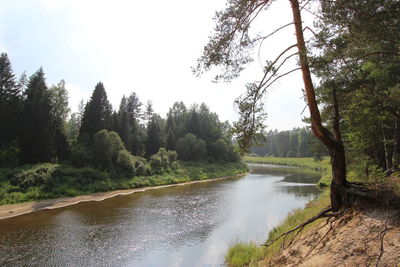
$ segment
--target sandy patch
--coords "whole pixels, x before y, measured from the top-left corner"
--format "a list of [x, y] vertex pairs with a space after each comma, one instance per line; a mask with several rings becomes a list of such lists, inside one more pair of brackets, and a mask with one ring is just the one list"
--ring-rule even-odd
[[362, 209], [354, 209], [347, 213], [339, 219], [335, 220], [331, 219], [330, 223], [325, 218], [318, 226], [306, 233], [303, 233], [300, 239], [294, 242], [291, 246], [286, 248], [268, 264], [262, 263], [259, 265], [280, 266], [301, 266], [305, 267], [320, 266], [400, 266], [400, 215], [398, 211], [390, 210], [374, 207], [367, 207]]

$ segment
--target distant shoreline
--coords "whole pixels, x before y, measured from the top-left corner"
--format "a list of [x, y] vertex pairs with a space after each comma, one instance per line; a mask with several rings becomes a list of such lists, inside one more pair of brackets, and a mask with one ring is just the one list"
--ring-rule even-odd
[[113, 197], [129, 195], [130, 194], [165, 188], [199, 183], [215, 181], [225, 179], [237, 177], [246, 175], [248, 173], [243, 173], [235, 175], [209, 179], [192, 181], [188, 182], [164, 185], [118, 190], [106, 192], [96, 193], [86, 195], [82, 195], [73, 197], [65, 197], [38, 201], [15, 204], [8, 204], [0, 206], [0, 220], [6, 219], [31, 213], [42, 210], [51, 210], [65, 207], [74, 205], [85, 202], [102, 201]]

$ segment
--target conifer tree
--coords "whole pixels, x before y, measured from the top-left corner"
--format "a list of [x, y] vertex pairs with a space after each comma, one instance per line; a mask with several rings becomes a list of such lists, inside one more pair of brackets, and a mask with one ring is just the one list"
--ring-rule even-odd
[[46, 85], [43, 68], [41, 68], [31, 76], [25, 93], [26, 97], [23, 107], [20, 140], [21, 158], [23, 162], [28, 163], [48, 162], [51, 161], [52, 153], [52, 133], [51, 102], [49, 93]]
[[103, 83], [99, 82], [96, 86], [94, 90], [90, 100], [87, 104], [83, 113], [82, 120], [79, 137], [82, 142], [87, 142], [91, 143], [94, 134], [103, 129], [111, 130], [113, 128], [112, 115], [112, 107], [108, 99]]
[[0, 149], [8, 149], [12, 144], [14, 142], [17, 135], [17, 125], [20, 109], [20, 99], [21, 101], [20, 91], [17, 85], [13, 71], [7, 54], [3, 52], [0, 56], [0, 123]]
[[162, 118], [157, 114], [154, 114], [148, 124], [147, 129], [146, 153], [146, 157], [150, 157], [152, 155], [157, 153], [160, 147], [164, 146], [165, 140], [165, 132], [164, 122]]

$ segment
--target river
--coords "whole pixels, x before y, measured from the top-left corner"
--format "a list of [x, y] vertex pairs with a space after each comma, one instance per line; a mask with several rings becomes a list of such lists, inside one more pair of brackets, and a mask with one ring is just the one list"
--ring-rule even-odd
[[109, 199], [99, 202], [88, 202], [55, 210], [41, 211], [0, 221], [0, 266], [205, 266], [222, 266], [227, 248], [238, 241], [253, 241], [260, 243], [266, 240], [269, 231], [281, 221], [292, 209], [304, 207], [307, 202], [319, 195], [320, 191], [314, 184], [320, 177], [316, 174], [310, 174], [294, 168], [286, 168], [269, 165], [250, 165], [251, 172], [243, 177], [154, 190]]

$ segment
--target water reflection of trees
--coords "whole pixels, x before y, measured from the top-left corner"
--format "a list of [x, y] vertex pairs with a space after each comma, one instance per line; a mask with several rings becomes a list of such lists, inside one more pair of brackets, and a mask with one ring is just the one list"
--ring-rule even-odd
[[278, 189], [286, 193], [295, 195], [297, 197], [308, 197], [313, 196], [311, 197], [316, 197], [322, 192], [317, 186], [312, 185], [308, 186], [282, 186]]
[[314, 184], [318, 182], [320, 178], [320, 176], [318, 175], [314, 175], [306, 173], [289, 173], [291, 174], [287, 174], [282, 181], [284, 182], [295, 183], [312, 183]]

